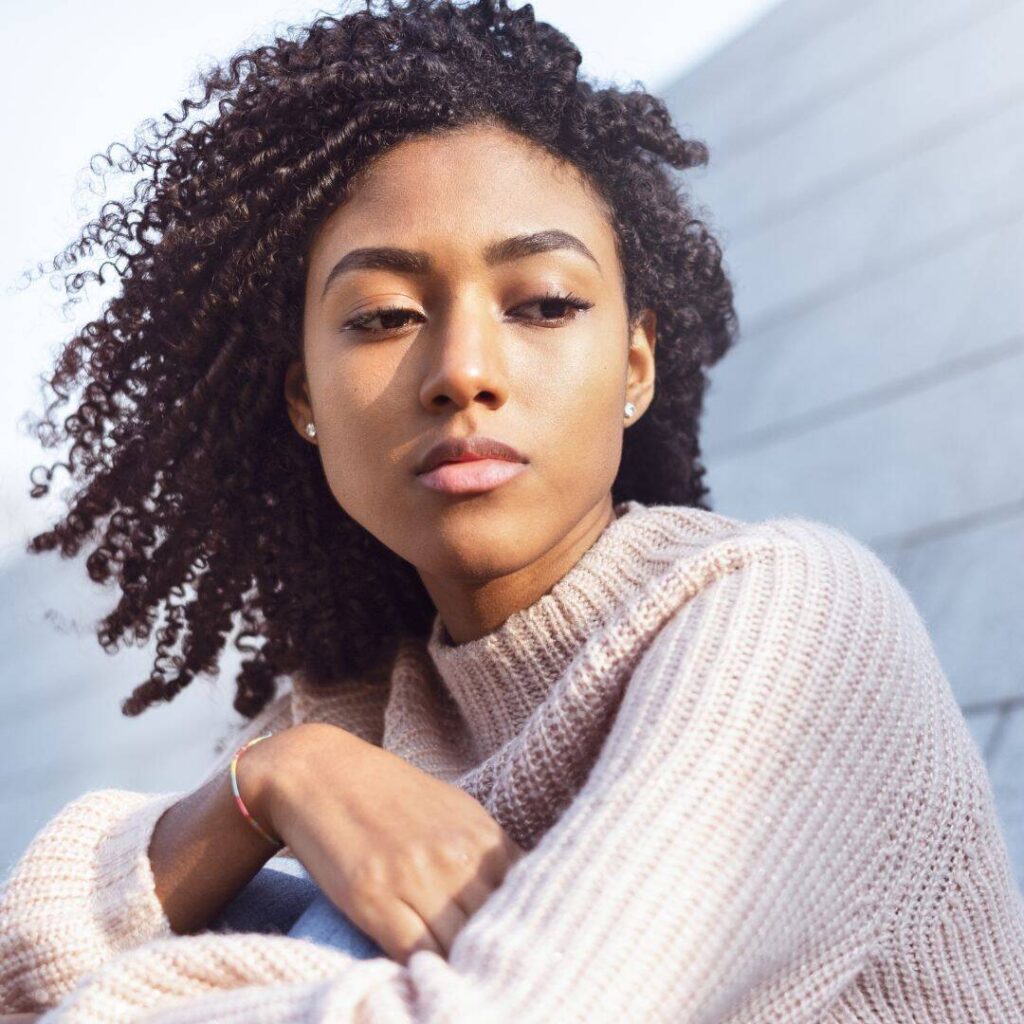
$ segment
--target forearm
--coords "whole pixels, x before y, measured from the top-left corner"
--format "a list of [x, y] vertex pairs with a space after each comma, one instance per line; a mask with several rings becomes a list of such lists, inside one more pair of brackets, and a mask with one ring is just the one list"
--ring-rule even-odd
[[[165, 811], [155, 826], [148, 851], [157, 894], [173, 930], [180, 935], [197, 932], [213, 921], [276, 851], [245, 819], [235, 804], [227, 769], [221, 771]], [[237, 780], [242, 797], [252, 815], [267, 829], [267, 819], [262, 815], [264, 791], [260, 744], [246, 751], [237, 766]]]
[[[195, 792], [147, 793], [113, 788], [89, 791], [67, 804], [41, 828], [0, 885], [0, 1013], [43, 1010], [60, 1002], [83, 976], [136, 947], [208, 925], [275, 850], [233, 807], [226, 758], [221, 758]], [[285, 730], [291, 725], [290, 694], [286, 693], [249, 724], [235, 743], [267, 731]], [[248, 750], [239, 763], [239, 785], [253, 813], [260, 822], [258, 763], [267, 741]]]

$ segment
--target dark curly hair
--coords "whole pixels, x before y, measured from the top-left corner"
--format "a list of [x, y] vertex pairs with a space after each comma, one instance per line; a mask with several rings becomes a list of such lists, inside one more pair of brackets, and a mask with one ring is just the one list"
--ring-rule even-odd
[[[62, 348], [47, 384], [54, 396], [30, 428], [45, 448], [71, 440], [66, 461], [33, 468], [31, 496], [42, 497], [59, 467], [77, 484], [62, 520], [30, 540], [28, 550], [74, 556], [87, 539], [96, 542], [85, 563], [94, 582], [117, 581], [122, 595], [96, 627], [105, 651], [148, 640], [161, 608], [153, 672], [121, 704], [128, 717], [173, 697], [199, 673], [215, 674], [228, 633], [243, 656], [233, 707], [251, 719], [276, 695], [279, 675], [299, 671], [313, 683], [385, 672], [402, 635], [427, 636], [435, 609], [415, 569], [344, 513], [328, 488], [316, 448], [298, 438], [287, 414], [281, 386], [287, 365], [300, 354], [306, 258], [312, 234], [373, 158], [405, 138], [481, 121], [499, 124], [579, 167], [604, 201], [616, 237], [631, 324], [647, 306], [658, 313], [657, 389], [646, 415], [627, 432], [612, 499], [706, 507], [698, 435], [707, 368], [723, 355], [737, 334], [733, 295], [718, 245], [670, 171], [707, 163], [707, 146], [679, 135], [663, 102], [641, 89], [598, 88], [577, 75], [582, 55], [565, 34], [535, 18], [531, 4], [510, 10], [505, 0], [482, 0], [461, 6], [448, 0], [365, 1], [365, 9], [327, 17], [215, 65], [200, 78], [201, 98], [182, 100], [180, 113], [145, 122], [118, 161], [114, 145], [91, 159], [94, 173], [142, 171], [125, 201], [111, 201], [43, 271], [62, 274], [68, 300], [111, 266], [120, 278], [120, 292]], [[58, 425], [52, 414], [78, 390], [77, 408]], [[96, 271], [77, 266], [99, 248], [104, 258]], [[188, 121], [216, 98], [216, 116]]]

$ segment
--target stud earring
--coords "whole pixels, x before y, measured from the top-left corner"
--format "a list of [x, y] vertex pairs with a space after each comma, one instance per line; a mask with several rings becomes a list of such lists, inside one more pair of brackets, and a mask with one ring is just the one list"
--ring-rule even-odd
[[305, 428], [305, 432], [309, 438], [316, 438], [316, 428], [313, 422], [308, 422]]
[[628, 418], [632, 417], [636, 410], [635, 405], [631, 402], [626, 402], [624, 409], [626, 417]]

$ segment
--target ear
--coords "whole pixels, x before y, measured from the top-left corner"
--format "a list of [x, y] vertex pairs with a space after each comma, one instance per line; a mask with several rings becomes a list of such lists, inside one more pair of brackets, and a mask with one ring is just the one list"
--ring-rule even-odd
[[296, 358], [287, 368], [284, 379], [284, 396], [290, 420], [295, 428], [303, 439], [315, 444], [315, 440], [306, 435], [306, 426], [314, 421], [305, 370], [302, 358]]
[[630, 330], [626, 388], [626, 400], [633, 403], [637, 411], [631, 419], [631, 425], [641, 417], [653, 400], [655, 383], [656, 312], [652, 309], [645, 309], [638, 317]]

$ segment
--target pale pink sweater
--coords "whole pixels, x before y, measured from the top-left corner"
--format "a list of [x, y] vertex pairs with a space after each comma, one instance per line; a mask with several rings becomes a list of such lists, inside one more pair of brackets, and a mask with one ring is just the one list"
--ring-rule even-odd
[[[874, 553], [837, 528], [797, 517], [750, 523], [691, 508], [633, 503], [617, 506], [618, 517], [550, 592], [481, 639], [453, 647], [438, 617], [428, 643], [406, 643], [389, 677], [320, 698], [295, 684], [235, 739], [317, 718], [353, 730], [473, 795], [528, 852], [460, 933], [447, 960], [430, 951], [416, 952], [405, 967], [383, 956], [365, 961], [308, 940], [270, 934], [173, 934], [156, 896], [146, 850], [156, 819], [184, 793], [89, 792], [66, 807], [35, 836], [0, 892], [0, 1005], [6, 1012], [51, 1007], [43, 1023], [144, 1021], [161, 1024], [391, 1022], [842, 1024], [1008, 1024], [1024, 1020], [1024, 909], [997, 820], [988, 775], [910, 597]], [[210, 771], [222, 771], [236, 744], [231, 743]]]

